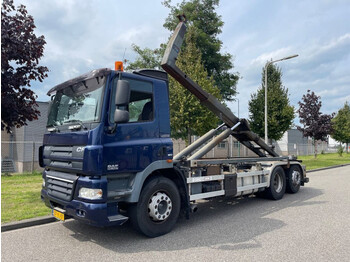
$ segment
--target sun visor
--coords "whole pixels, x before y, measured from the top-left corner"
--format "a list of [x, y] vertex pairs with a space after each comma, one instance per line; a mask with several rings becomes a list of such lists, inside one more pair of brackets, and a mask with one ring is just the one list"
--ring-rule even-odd
[[54, 92], [56, 92], [65, 88], [69, 86], [72, 86], [80, 82], [87, 81], [87, 80], [99, 77], [108, 75], [111, 71], [111, 69], [107, 68], [100, 68], [102, 69], [97, 69], [89, 72], [77, 77], [55, 86], [48, 91], [47, 95], [49, 95], [49, 96]]

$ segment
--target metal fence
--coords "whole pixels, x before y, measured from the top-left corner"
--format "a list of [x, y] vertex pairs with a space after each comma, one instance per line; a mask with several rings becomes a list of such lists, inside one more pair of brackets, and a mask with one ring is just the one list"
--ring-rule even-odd
[[[288, 144], [284, 143], [279, 143], [275, 145], [275, 150], [278, 154], [283, 155], [297, 155], [295, 156], [302, 155], [313, 155], [315, 152], [315, 148], [313, 144], [311, 143], [307, 144], [303, 144], [289, 143]], [[317, 154], [326, 153], [336, 153], [337, 151], [338, 145], [334, 144], [331, 144], [321, 143], [317, 145]]]
[[[244, 157], [257, 156], [241, 144], [230, 137], [229, 139], [224, 141], [220, 143], [203, 157], [208, 158], [217, 158], [240, 157]], [[292, 143], [274, 142], [273, 145], [275, 147], [275, 151], [280, 155], [284, 156], [293, 155], [297, 156], [306, 155], [313, 155], [315, 152], [315, 147], [311, 142], [307, 144]], [[336, 153], [337, 151], [338, 145], [334, 144], [320, 143], [317, 146], [317, 154], [326, 153]], [[179, 140], [173, 141], [174, 145], [174, 156], [179, 152], [186, 147], [186, 142]]]
[[19, 173], [28, 172], [32, 172], [40, 169], [38, 161], [38, 152], [39, 148], [42, 144], [42, 142], [34, 141], [1, 141], [1, 163], [2, 173], [9, 172], [15, 172]]
[[[42, 170], [39, 166], [38, 159], [38, 150], [42, 143], [37, 141], [1, 141], [1, 151], [2, 173], [8, 172], [12, 173], [14, 172], [21, 173]], [[238, 142], [231, 138], [230, 138], [220, 143], [205, 155], [204, 158], [217, 158], [242, 157], [257, 156]], [[274, 143], [275, 151], [280, 155], [288, 156], [289, 155], [314, 155], [314, 147], [312, 143], [306, 144], [280, 143]], [[317, 146], [318, 154], [323, 153], [333, 153], [337, 152], [337, 145], [330, 145], [323, 143]], [[183, 140], [173, 140], [174, 155], [175, 155], [187, 146]]]

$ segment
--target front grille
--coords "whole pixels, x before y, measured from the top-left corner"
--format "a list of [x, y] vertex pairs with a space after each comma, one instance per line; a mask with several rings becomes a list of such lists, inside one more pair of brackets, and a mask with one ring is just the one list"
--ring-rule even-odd
[[46, 174], [46, 185], [48, 194], [56, 198], [61, 199], [66, 201], [70, 201], [72, 199], [74, 192], [75, 183], [78, 178], [79, 177], [75, 174], [71, 174], [62, 172], [54, 171], [47, 171]]
[[44, 146], [43, 155], [43, 162], [45, 166], [60, 169], [67, 169], [79, 171], [83, 169], [84, 146], [56, 146], [48, 145]]

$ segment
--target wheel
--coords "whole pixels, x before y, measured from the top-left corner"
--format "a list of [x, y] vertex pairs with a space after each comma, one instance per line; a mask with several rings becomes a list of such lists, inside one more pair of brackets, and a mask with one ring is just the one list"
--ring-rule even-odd
[[301, 185], [302, 173], [300, 167], [296, 165], [292, 165], [289, 170], [287, 178], [287, 185], [286, 189], [288, 193], [297, 193], [299, 190]]
[[273, 169], [273, 170], [271, 174], [270, 181], [270, 187], [265, 190], [266, 194], [267, 197], [271, 199], [276, 200], [282, 199], [286, 189], [286, 178], [285, 173], [283, 168], [279, 166], [278, 166]]
[[142, 190], [138, 203], [130, 207], [130, 219], [135, 229], [149, 237], [155, 237], [166, 234], [172, 230], [179, 216], [181, 202], [178, 189], [174, 182], [167, 178], [163, 177], [155, 177], [146, 184]]

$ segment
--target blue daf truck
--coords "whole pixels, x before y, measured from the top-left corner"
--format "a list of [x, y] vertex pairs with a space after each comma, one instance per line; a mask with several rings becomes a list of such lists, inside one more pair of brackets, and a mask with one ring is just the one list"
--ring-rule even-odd
[[[105, 68], [92, 71], [53, 87], [48, 93], [51, 97], [47, 126], [47, 132], [44, 136], [43, 145], [39, 151], [39, 163], [44, 168], [41, 197], [57, 219], [64, 220], [71, 218], [96, 226], [120, 225], [130, 219], [136, 229], [147, 236], [156, 237], [172, 231], [181, 211], [187, 216], [196, 210], [196, 200], [218, 197], [236, 197], [244, 195], [259, 194], [275, 200], [281, 199], [285, 192], [294, 193], [298, 192], [301, 185], [308, 182], [304, 166], [294, 158], [280, 156], [258, 136], [251, 131], [247, 120], [238, 118], [226, 107], [202, 89], [177, 67], [175, 63], [186, 31], [185, 17], [180, 17], [180, 21], [167, 47], [162, 63], [164, 71], [150, 70], [140, 70], [126, 73], [118, 63], [115, 70]], [[175, 156], [173, 154], [173, 144], [171, 138], [169, 106], [168, 73], [200, 100], [202, 104], [215, 113], [222, 122], [217, 128], [209, 131]], [[256, 157], [245, 157], [218, 159], [203, 158], [203, 156], [219, 143], [231, 135], [256, 154]]]

